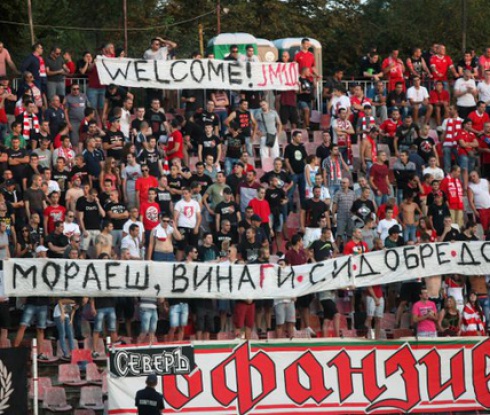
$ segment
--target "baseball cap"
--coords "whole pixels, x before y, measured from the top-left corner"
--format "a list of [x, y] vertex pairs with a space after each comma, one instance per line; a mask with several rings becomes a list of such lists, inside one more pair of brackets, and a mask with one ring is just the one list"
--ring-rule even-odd
[[252, 214], [251, 221], [262, 221], [262, 219], [259, 215], [255, 214], [253, 216]]
[[81, 179], [81, 175], [77, 173], [78, 174], [73, 175], [72, 179], [71, 177], [71, 182], [73, 182], [78, 179], [82, 180]]
[[16, 185], [16, 184], [15, 180], [11, 179], [7, 180], [6, 180], [5, 184], [8, 188], [8, 186]]
[[370, 108], [372, 107], [371, 103], [367, 102], [366, 101], [363, 105], [363, 108]]
[[45, 252], [49, 251], [48, 250], [45, 246], [41, 245], [39, 246], [35, 249], [35, 251], [36, 253]]

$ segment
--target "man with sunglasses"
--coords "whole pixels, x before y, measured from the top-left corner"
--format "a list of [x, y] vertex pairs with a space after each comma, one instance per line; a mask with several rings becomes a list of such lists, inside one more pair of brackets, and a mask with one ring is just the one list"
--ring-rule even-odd
[[80, 126], [85, 117], [85, 110], [89, 105], [88, 99], [85, 94], [80, 92], [80, 86], [74, 83], [71, 87], [71, 92], [65, 98], [63, 104], [65, 112], [65, 118], [69, 128], [71, 141], [73, 148], [77, 148], [79, 141], [79, 134]]
[[183, 237], [178, 228], [174, 224], [166, 212], [160, 214], [160, 223], [155, 227], [153, 229], [150, 234], [147, 255], [146, 259], [151, 260], [165, 262], [174, 262], [175, 260], [173, 240], [180, 241], [184, 238]]
[[65, 65], [63, 57], [61, 55], [61, 49], [55, 45], [51, 50], [50, 55], [47, 57], [45, 62], [46, 66], [47, 78], [47, 96], [50, 101], [54, 95], [58, 95], [62, 98], [65, 94], [65, 75], [70, 72], [67, 66]]

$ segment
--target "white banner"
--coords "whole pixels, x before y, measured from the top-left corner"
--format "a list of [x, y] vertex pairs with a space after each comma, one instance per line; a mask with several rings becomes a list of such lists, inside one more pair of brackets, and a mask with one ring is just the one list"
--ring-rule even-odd
[[483, 275], [488, 273], [490, 262], [490, 242], [458, 242], [415, 245], [352, 256], [345, 256], [318, 263], [282, 268], [274, 264], [250, 265], [224, 265], [217, 263], [180, 263], [145, 261], [123, 261], [40, 259], [12, 259], [4, 261], [5, 291], [7, 296], [130, 296], [234, 299], [288, 298], [300, 296], [320, 291], [370, 286], [446, 274]]
[[[471, 338], [448, 338], [404, 341], [376, 342], [351, 339], [332, 341], [291, 341], [207, 343], [193, 345], [196, 367], [190, 374], [158, 376], [157, 391], [163, 394], [165, 401], [165, 413], [245, 415], [243, 414], [362, 414], [464, 412], [475, 413], [490, 407], [489, 375], [487, 361], [490, 357], [490, 340]], [[145, 356], [138, 357], [138, 348], [123, 346], [110, 353], [120, 357], [124, 371], [128, 372], [127, 365], [141, 370], [140, 378], [131, 373], [122, 377], [111, 367], [108, 379], [109, 415], [131, 415], [135, 413], [135, 392], [144, 388], [147, 372], [140, 363]], [[152, 345], [161, 356], [169, 355], [167, 351], [158, 345]], [[156, 359], [154, 355], [146, 357], [148, 369]], [[166, 356], [170, 368], [174, 368], [177, 360]], [[170, 373], [166, 368], [154, 373]]]
[[115, 84], [120, 86], [163, 89], [213, 89], [236, 90], [297, 90], [299, 76], [297, 63], [257, 63], [203, 59], [187, 60], [175, 60], [167, 61], [121, 58], [110, 58], [98, 56], [96, 60], [96, 66], [100, 80], [103, 85]]

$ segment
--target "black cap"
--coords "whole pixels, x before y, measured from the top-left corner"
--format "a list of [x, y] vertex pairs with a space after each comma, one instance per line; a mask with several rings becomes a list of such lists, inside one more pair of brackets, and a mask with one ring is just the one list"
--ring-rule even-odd
[[8, 186], [12, 186], [14, 185], [15, 187], [16, 183], [15, 180], [11, 179], [8, 180], [7, 179], [5, 183], [7, 187]]
[[251, 221], [262, 221], [262, 219], [259, 215], [255, 214], [253, 216], [252, 214]]

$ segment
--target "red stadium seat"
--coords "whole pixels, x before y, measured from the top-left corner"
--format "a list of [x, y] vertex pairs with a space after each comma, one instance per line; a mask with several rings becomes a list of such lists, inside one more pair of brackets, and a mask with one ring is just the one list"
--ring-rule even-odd
[[75, 386], [81, 386], [87, 384], [87, 382], [81, 379], [80, 370], [77, 364], [72, 364], [66, 363], [68, 364], [62, 364], [58, 366], [58, 381], [63, 384]]
[[[52, 382], [50, 377], [39, 377], [38, 380], [38, 399], [39, 401], [43, 401], [45, 396], [45, 392], [47, 388], [51, 388], [52, 386]], [[29, 399], [33, 399], [34, 397], [34, 382], [32, 378], [30, 378], [29, 381]]]
[[95, 411], [92, 409], [76, 409], [74, 413], [74, 415], [96, 415]]
[[96, 384], [101, 385], [102, 383], [102, 375], [99, 370], [97, 365], [94, 363], [88, 363], [86, 367], [86, 378], [87, 382]]
[[48, 410], [52, 412], [66, 412], [72, 410], [72, 406], [67, 403], [66, 395], [64, 387], [53, 387], [51, 388], [46, 388], [45, 395], [43, 404], [43, 408]]
[[77, 364], [79, 362], [83, 361], [91, 363], [93, 360], [91, 352], [91, 350], [89, 349], [83, 348], [85, 349], [76, 349], [72, 351], [71, 359], [71, 363], [73, 364]]
[[87, 386], [82, 388], [81, 389], [79, 407], [96, 410], [104, 410], [103, 395], [102, 388], [95, 386]]

